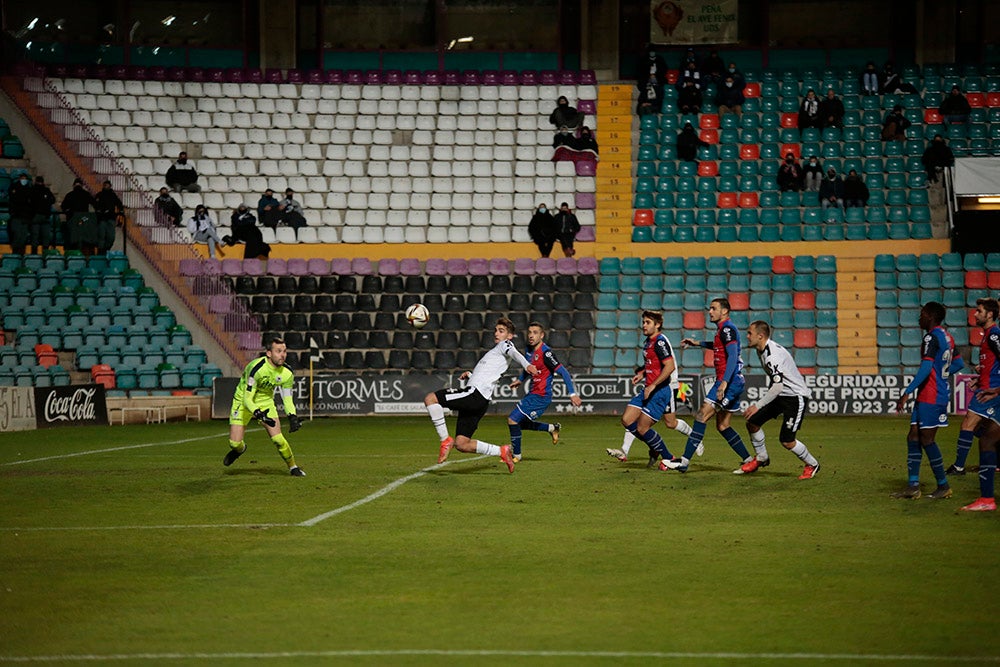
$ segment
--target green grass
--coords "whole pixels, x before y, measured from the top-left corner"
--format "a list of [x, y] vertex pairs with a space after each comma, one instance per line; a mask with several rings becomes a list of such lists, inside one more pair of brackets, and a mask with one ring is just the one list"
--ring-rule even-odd
[[[622, 465], [606, 456], [603, 448], [620, 444], [620, 428], [613, 417], [565, 417], [562, 442], [554, 448], [543, 434], [525, 434], [525, 459], [511, 476], [500, 462], [454, 452], [448, 465], [410, 480], [382, 496], [311, 526], [295, 525], [357, 501], [436, 462], [437, 440], [426, 417], [337, 419], [312, 422], [289, 438], [307, 478], [292, 479], [262, 431], [248, 435], [249, 450], [230, 470], [222, 467], [227, 428], [221, 422], [54, 430], [0, 436], [0, 663], [17, 656], [63, 656], [51, 664], [78, 664], [82, 656], [120, 656], [112, 664], [477, 664], [667, 664], [675, 665], [902, 664], [915, 659], [877, 660], [870, 656], [939, 656], [938, 664], [954, 664], [959, 657], [984, 657], [964, 664], [998, 663], [996, 614], [999, 516], [956, 514], [955, 509], [979, 496], [976, 475], [953, 479], [954, 499], [894, 501], [887, 494], [905, 484], [905, 418], [810, 418], [801, 436], [823, 464], [818, 478], [799, 482], [800, 462], [776, 443], [777, 424], [768, 424], [772, 466], [749, 477], [730, 474], [739, 461], [714, 430], [706, 439], [707, 452], [686, 475], [645, 470], [645, 447], [637, 442], [634, 460]], [[478, 435], [492, 442], [506, 442], [504, 421], [487, 416]], [[953, 457], [957, 420], [938, 436], [947, 462]], [[678, 434], [666, 432], [668, 447], [681, 451]], [[77, 456], [69, 454], [117, 447], [132, 448]], [[924, 489], [933, 488], [925, 461]]]

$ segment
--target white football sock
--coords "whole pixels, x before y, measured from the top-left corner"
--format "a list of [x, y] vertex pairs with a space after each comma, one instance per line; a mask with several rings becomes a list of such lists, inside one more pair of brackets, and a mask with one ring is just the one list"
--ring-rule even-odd
[[621, 449], [627, 455], [632, 444], [636, 439], [635, 435], [628, 431], [625, 432]]
[[476, 452], [479, 454], [483, 454], [493, 456], [500, 456], [500, 447], [492, 444], [481, 441], [476, 441]]
[[765, 443], [765, 436], [764, 431], [761, 429], [750, 434], [750, 438], [757, 455], [757, 460], [762, 461], [767, 460], [769, 457]]
[[688, 436], [691, 434], [692, 430], [691, 426], [682, 420], [678, 419], [676, 424], [673, 428], [684, 436]]
[[796, 439], [796, 444], [790, 451], [803, 461], [806, 465], [814, 467], [818, 465], [818, 461], [812, 456], [805, 445]]
[[436, 430], [442, 442], [449, 437], [444, 415], [444, 409], [439, 403], [434, 403], [426, 406], [427, 411]]

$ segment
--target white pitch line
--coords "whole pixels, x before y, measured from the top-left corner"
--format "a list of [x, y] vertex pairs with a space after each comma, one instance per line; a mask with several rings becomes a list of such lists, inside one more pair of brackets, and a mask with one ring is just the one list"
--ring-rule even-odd
[[318, 651], [209, 653], [149, 653], [97, 655], [93, 654], [75, 654], [28, 656], [0, 656], [0, 663], [147, 661], [178, 660], [275, 660], [307, 658], [434, 656], [449, 657], [525, 657], [603, 659], [607, 658], [644, 659], [679, 659], [703, 661], [749, 661], [772, 660], [803, 661], [841, 661], [848, 662], [865, 661], [888, 662], [971, 663], [1000, 663], [999, 656], [957, 656], [906, 654], [791, 653], [683, 652], [620, 651], [470, 650], [403, 649], [399, 650], [340, 650]]
[[[311, 527], [329, 518], [360, 506], [386, 495], [407, 482], [444, 467], [456, 460], [452, 460], [430, 466], [408, 476], [398, 479], [368, 496], [349, 504], [324, 513], [302, 522], [296, 525], [304, 527]], [[470, 459], [461, 459], [460, 462], [469, 462], [483, 459], [489, 456], [484, 454]]]
[[12, 466], [61, 459], [77, 457], [89, 455], [122, 451], [134, 449], [144, 448], [187, 443], [196, 441], [226, 437], [228, 433], [222, 434], [196, 437], [172, 441], [146, 443], [78, 452], [66, 454], [58, 455], [0, 463], [0, 466]]

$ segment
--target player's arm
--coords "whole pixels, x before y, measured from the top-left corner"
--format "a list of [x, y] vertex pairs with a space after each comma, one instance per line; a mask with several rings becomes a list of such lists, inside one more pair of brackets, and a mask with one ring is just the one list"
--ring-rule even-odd
[[582, 401], [577, 393], [573, 382], [569, 372], [563, 365], [559, 364], [556, 369], [556, 372], [561, 376], [569, 391], [569, 395], [571, 402], [574, 406], [580, 406]]
[[779, 375], [772, 377], [772, 382], [763, 396], [754, 404], [748, 407], [744, 413], [744, 417], [749, 418], [759, 410], [772, 402], [780, 395], [784, 388], [783, 378]]
[[534, 365], [530, 364], [526, 358], [521, 353], [515, 349], [513, 345], [506, 346], [505, 355], [517, 362], [521, 366], [524, 371], [533, 376], [538, 374], [538, 370]]
[[933, 365], [933, 359], [925, 356], [919, 368], [917, 373], [911, 382], [904, 390], [897, 403], [897, 411], [902, 410], [906, 402], [908, 395], [916, 391], [930, 376]]
[[723, 375], [722, 382], [724, 382], [728, 385], [732, 380], [738, 368], [738, 341], [730, 341], [725, 347], [727, 355], [726, 367]]
[[956, 354], [948, 368], [948, 374], [950, 375], [955, 373], [964, 368], [964, 361], [960, 354]]

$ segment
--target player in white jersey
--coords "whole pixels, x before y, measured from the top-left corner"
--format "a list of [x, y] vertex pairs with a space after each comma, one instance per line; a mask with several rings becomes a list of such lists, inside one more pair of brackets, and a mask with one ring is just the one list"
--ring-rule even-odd
[[[459, 378], [468, 381], [465, 387], [456, 389], [443, 389], [425, 396], [425, 406], [441, 441], [438, 463], [444, 463], [453, 447], [463, 452], [497, 456], [507, 465], [510, 473], [515, 469], [511, 445], [498, 446], [472, 438], [480, 420], [487, 412], [496, 384], [509, 367], [510, 360], [515, 360], [529, 375], [535, 375], [539, 372], [516, 348], [512, 341], [515, 331], [513, 322], [507, 318], [501, 317], [495, 325], [494, 334], [496, 345], [481, 358], [473, 370], [464, 372]], [[458, 412], [455, 439], [449, 436], [444, 415], [444, 407]]]
[[783, 446], [800, 458], [806, 466], [798, 479], [811, 479], [819, 470], [820, 464], [810, 453], [804, 444], [797, 440], [797, 434], [805, 415], [811, 392], [788, 350], [770, 338], [771, 328], [766, 322], [758, 320], [751, 323], [747, 331], [748, 345], [757, 351], [762, 365], [769, 378], [769, 386], [767, 392], [744, 412], [747, 426], [757, 456], [736, 469], [733, 474], [751, 473], [770, 464], [762, 425], [777, 416], [784, 417], [779, 438]]

